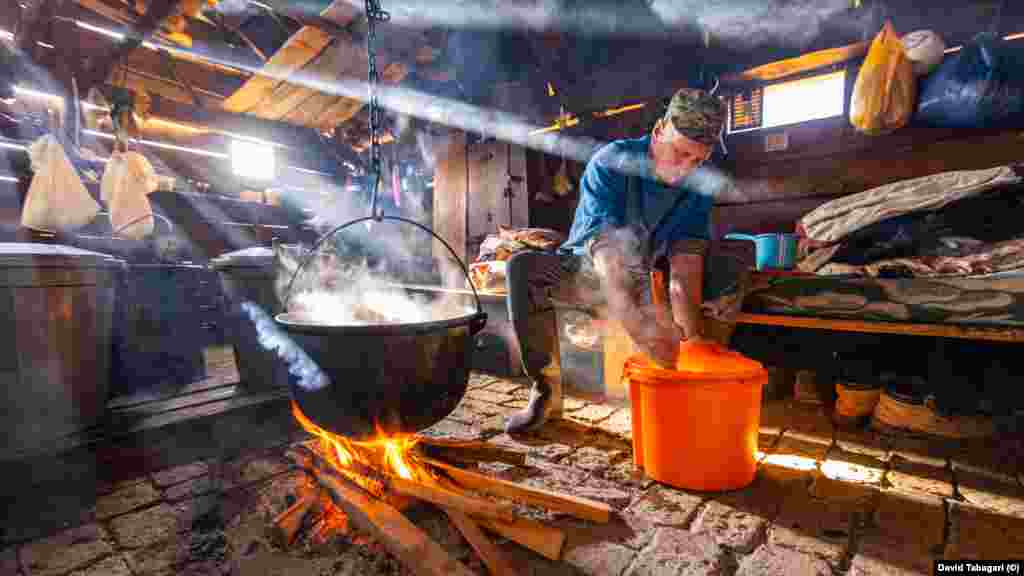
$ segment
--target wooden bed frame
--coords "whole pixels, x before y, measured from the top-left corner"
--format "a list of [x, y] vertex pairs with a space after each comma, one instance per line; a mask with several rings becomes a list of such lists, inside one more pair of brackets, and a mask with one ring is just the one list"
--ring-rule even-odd
[[963, 325], [906, 323], [900, 322], [879, 322], [770, 314], [741, 313], [737, 319], [737, 324], [763, 325], [848, 332], [925, 336], [1001, 342], [1024, 342], [1024, 329], [1012, 327], [967, 326]]

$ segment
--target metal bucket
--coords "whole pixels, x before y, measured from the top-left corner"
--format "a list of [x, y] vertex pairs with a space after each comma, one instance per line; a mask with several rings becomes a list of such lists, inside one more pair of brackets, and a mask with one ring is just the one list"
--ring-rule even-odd
[[[274, 319], [286, 334], [327, 377], [328, 381], [319, 386], [309, 386], [293, 373], [288, 380], [291, 396], [306, 417], [322, 429], [357, 440], [370, 438], [381, 432], [389, 434], [414, 433], [430, 427], [450, 415], [464, 396], [472, 363], [474, 336], [484, 328], [487, 319], [475, 289], [469, 281], [476, 304], [476, 312], [440, 321], [396, 324], [362, 325], [328, 325], [298, 321], [285, 312]], [[366, 221], [394, 220], [416, 226], [438, 239], [459, 263], [468, 281], [469, 275], [464, 264], [448, 244], [428, 228], [405, 218], [384, 216], [359, 219], [339, 226], [319, 239], [293, 275], [292, 283], [316, 253], [322, 243], [344, 228]], [[286, 311], [291, 294], [291, 285], [282, 304]]]
[[0, 334], [0, 452], [5, 458], [15, 453], [48, 449], [62, 437], [80, 432], [100, 423], [106, 408], [111, 376], [111, 331], [118, 272], [125, 263], [108, 255], [61, 245], [18, 243], [0, 243], [0, 316], [5, 319]]
[[242, 383], [249, 390], [267, 390], [288, 387], [288, 366], [273, 352], [261, 346], [253, 320], [243, 310], [244, 303], [253, 303], [272, 315], [281, 312], [274, 286], [274, 254], [272, 248], [254, 247], [221, 255], [209, 264], [217, 271], [227, 300], [228, 310], [227, 335], [234, 348], [235, 359]]

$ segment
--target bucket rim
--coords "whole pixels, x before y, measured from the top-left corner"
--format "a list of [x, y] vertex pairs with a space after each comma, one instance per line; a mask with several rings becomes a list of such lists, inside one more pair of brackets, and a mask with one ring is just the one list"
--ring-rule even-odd
[[[745, 381], [763, 379], [767, 382], [769, 375], [768, 370], [762, 366], [743, 371], [727, 372], [703, 372], [685, 371], [658, 367], [651, 364], [642, 357], [634, 356], [626, 360], [623, 375], [631, 380], [652, 385], [675, 385], [698, 384], [702, 382]], [[643, 375], [636, 374], [643, 371]]]

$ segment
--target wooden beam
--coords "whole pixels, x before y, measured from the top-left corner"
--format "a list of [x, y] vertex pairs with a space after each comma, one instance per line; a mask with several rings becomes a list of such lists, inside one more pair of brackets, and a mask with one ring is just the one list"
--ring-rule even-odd
[[162, 61], [166, 56], [153, 50], [145, 49], [132, 51], [122, 65], [136, 70], [149, 72], [171, 80], [176, 79], [188, 83], [193, 86], [220, 95], [218, 99], [222, 100], [239, 88], [249, 76], [234, 69], [230, 72], [226, 72], [220, 67], [208, 66], [194, 60], [178, 57], [173, 52], [169, 53], [175, 78], [171, 78], [166, 66]]
[[28, 55], [33, 62], [39, 62], [44, 54], [38, 42], [48, 42], [52, 36], [52, 32], [58, 12], [62, 6], [64, 0], [45, 0], [41, 2], [34, 2], [26, 3], [21, 13], [20, 31], [17, 40], [19, 50]]
[[845, 62], [859, 58], [866, 55], [869, 45], [867, 41], [809, 53], [797, 57], [774, 62], [746, 70], [740, 73], [723, 76], [721, 80], [725, 83], [738, 83], [757, 80], [764, 81], [774, 80]]
[[1024, 328], [1018, 328], [1002, 326], [977, 326], [945, 324], [923, 324], [892, 322], [879, 322], [785, 315], [740, 313], [737, 318], [737, 323], [847, 332], [924, 336], [1002, 342], [1024, 342]]
[[211, 129], [232, 132], [291, 146], [300, 147], [320, 145], [321, 141], [313, 131], [307, 128], [259, 118], [249, 115], [233, 113], [219, 109], [199, 108], [183, 103], [160, 97], [154, 97], [151, 107], [152, 116], [174, 121], [189, 123]]
[[[145, 70], [132, 67], [118, 67], [111, 75], [106, 85], [126, 88], [136, 92], [143, 92], [187, 105], [194, 106], [190, 90], [184, 84], [151, 73]], [[197, 86], [193, 86], [192, 90], [203, 100], [212, 101], [208, 103], [219, 108], [219, 104], [223, 101], [225, 95], [208, 92]]]
[[140, 15], [133, 10], [129, 10], [125, 8], [118, 8], [110, 5], [100, 0], [74, 0], [77, 5], [89, 11], [99, 15], [107, 19], [122, 25], [130, 25], [134, 24]]
[[[224, 109], [233, 112], [249, 112], [257, 106], [278, 86], [284, 82], [280, 79], [289, 76], [303, 67], [323, 52], [331, 42], [332, 35], [317, 27], [311, 26], [304, 26], [291, 37], [263, 66], [263, 73], [253, 77], [224, 103]], [[328, 18], [341, 29], [348, 24], [357, 15], [346, 0], [334, 0], [331, 5], [321, 12], [320, 17]]]
[[170, 16], [182, 0], [152, 0], [148, 7], [145, 15], [140, 18], [127, 38], [115, 46], [110, 52], [108, 56], [91, 67], [81, 80], [79, 89], [86, 94], [92, 87], [101, 83], [109, 76], [111, 71], [133, 50], [156, 30], [166, 18]]
[[[238, 51], [226, 49], [210, 39], [209, 34], [202, 31], [193, 23], [187, 33], [191, 36], [204, 42], [204, 51], [208, 57], [201, 57], [183, 49], [171, 50], [170, 55], [176, 60], [197, 65], [220, 74], [236, 77], [248, 78], [250, 74], [244, 70], [235, 67], [219, 64], [220, 61], [234, 61], [239, 59]], [[132, 26], [140, 16], [136, 12], [113, 7], [99, 0], [75, 0], [79, 12], [76, 16], [82, 21], [103, 29], [111, 28], [111, 32], [121, 32], [120, 27]], [[166, 35], [157, 30], [151, 35], [154, 39], [173, 47], [178, 47]], [[244, 58], [238, 63], [248, 66], [257, 66], [261, 64], [254, 58]], [[133, 53], [155, 53], [155, 50], [135, 50]], [[120, 25], [117, 30], [111, 27], [110, 22]], [[102, 19], [95, 18], [98, 14]]]

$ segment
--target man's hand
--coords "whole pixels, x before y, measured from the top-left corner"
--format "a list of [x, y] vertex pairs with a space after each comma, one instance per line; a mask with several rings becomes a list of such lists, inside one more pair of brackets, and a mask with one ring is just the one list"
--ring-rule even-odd
[[633, 336], [634, 341], [640, 350], [661, 366], [669, 368], [674, 368], [678, 357], [680, 345], [683, 339], [682, 330], [672, 322], [667, 322], [652, 321], [645, 327], [638, 327], [637, 334]]

